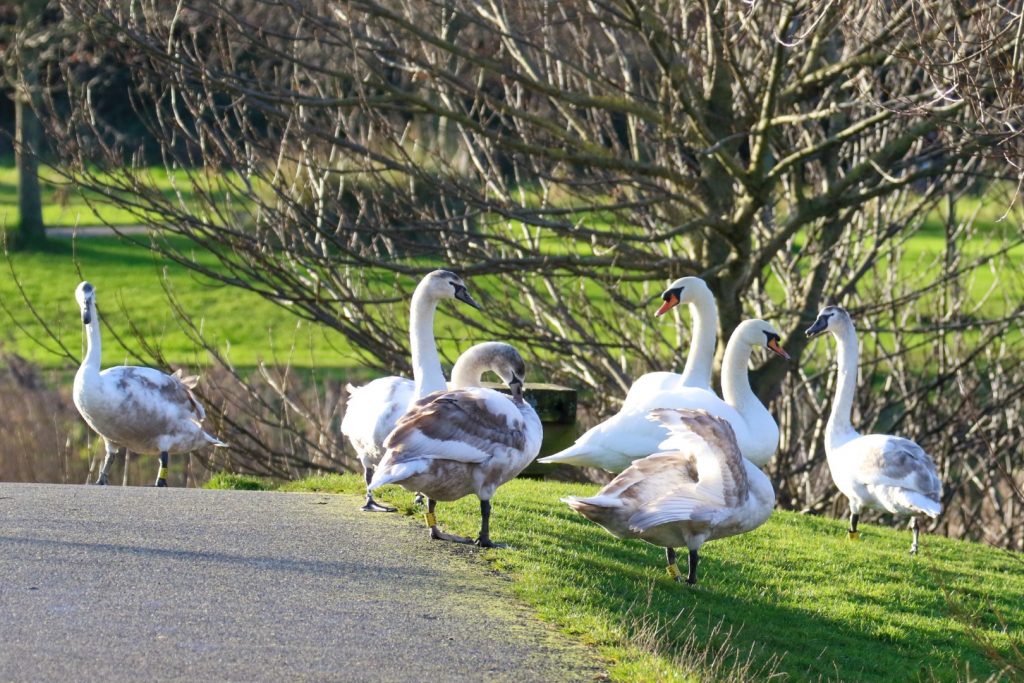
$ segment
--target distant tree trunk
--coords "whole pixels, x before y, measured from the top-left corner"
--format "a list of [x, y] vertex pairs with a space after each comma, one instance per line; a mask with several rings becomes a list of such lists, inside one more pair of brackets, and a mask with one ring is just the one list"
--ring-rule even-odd
[[40, 125], [33, 108], [31, 99], [38, 83], [35, 67], [27, 65], [24, 71], [24, 86], [15, 98], [16, 129], [15, 134], [15, 143], [16, 164], [18, 172], [18, 199], [20, 218], [18, 228], [17, 245], [21, 248], [37, 247], [45, 243], [46, 237], [43, 220], [37, 156], [41, 144]]

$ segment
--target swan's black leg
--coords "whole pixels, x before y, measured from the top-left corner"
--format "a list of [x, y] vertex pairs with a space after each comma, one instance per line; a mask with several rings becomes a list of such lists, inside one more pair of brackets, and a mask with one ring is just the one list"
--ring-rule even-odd
[[910, 554], [915, 555], [917, 554], [919, 546], [919, 535], [920, 527], [918, 518], [915, 516], [911, 518], [910, 527], [912, 531], [912, 543], [910, 549]]
[[97, 485], [107, 485], [110, 467], [114, 458], [119, 451], [118, 447], [110, 442], [105, 440], [105, 457], [95, 483]]
[[155, 485], [157, 487], [167, 487], [168, 467], [168, 453], [165, 451], [160, 453], [159, 460], [160, 458], [160, 465]]
[[686, 582], [691, 585], [695, 585], [697, 582], [697, 566], [699, 562], [698, 550], [694, 549], [689, 549], [688, 566], [688, 574]]
[[[361, 509], [368, 512], [395, 512], [396, 508], [383, 505], [375, 501], [371, 492], [367, 491], [365, 504]], [[374, 469], [370, 467], [366, 467], [364, 473], [365, 484], [369, 486], [374, 474]]]
[[489, 500], [480, 500], [481, 518], [481, 525], [480, 534], [476, 542], [476, 544], [482, 547], [493, 548], [506, 548], [507, 544], [493, 542], [489, 536], [489, 522], [491, 510], [491, 505]]
[[670, 577], [676, 582], [680, 582], [683, 580], [677, 562], [677, 555], [674, 548], [668, 547], [670, 548], [666, 548], [667, 568]]
[[857, 527], [859, 519], [859, 514], [851, 511], [850, 522], [850, 527], [848, 531], [848, 538], [851, 540], [859, 540], [859, 532], [857, 531]]
[[430, 538], [436, 540], [442, 540], [468, 544], [473, 543], [472, 539], [442, 532], [437, 527], [436, 518], [434, 512], [436, 504], [435, 500], [427, 498], [428, 510], [425, 515], [426, 523], [430, 530]]

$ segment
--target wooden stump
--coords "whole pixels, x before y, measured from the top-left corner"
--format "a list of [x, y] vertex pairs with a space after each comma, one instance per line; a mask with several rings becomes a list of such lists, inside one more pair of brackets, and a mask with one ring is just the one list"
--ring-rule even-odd
[[[571, 445], [579, 434], [576, 416], [577, 406], [577, 393], [575, 389], [553, 384], [541, 383], [526, 383], [524, 397], [536, 410], [541, 420], [544, 432], [542, 444], [538, 458], [558, 452]], [[523, 471], [522, 475], [536, 477], [541, 477], [559, 466], [545, 465], [534, 462]], [[485, 386], [507, 393], [508, 389], [504, 384], [484, 383]]]

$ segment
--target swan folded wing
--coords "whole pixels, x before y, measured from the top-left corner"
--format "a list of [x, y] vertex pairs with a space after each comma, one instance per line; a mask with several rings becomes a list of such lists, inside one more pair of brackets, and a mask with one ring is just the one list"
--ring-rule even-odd
[[433, 394], [416, 403], [399, 422], [385, 442], [390, 462], [396, 464], [417, 459], [440, 459], [471, 463], [481, 463], [497, 455], [504, 455], [511, 450], [522, 451], [526, 445], [526, 427], [524, 418], [509, 398], [492, 390], [458, 390]]
[[934, 463], [928, 454], [915, 442], [899, 437], [890, 437], [882, 439], [872, 439], [865, 456], [862, 460], [859, 472], [864, 481], [876, 485], [891, 486], [918, 492], [936, 501], [941, 497], [941, 484]]
[[656, 421], [669, 430], [669, 437], [660, 444], [660, 448], [676, 451], [690, 455], [694, 460], [699, 484], [698, 491], [701, 498], [713, 505], [731, 507], [736, 507], [749, 497], [749, 482], [744, 461], [731, 425], [725, 420], [701, 410], [681, 409], [659, 409], [650, 412], [649, 420]]
[[341, 424], [341, 432], [352, 441], [367, 442], [367, 444], [381, 444], [394, 427], [409, 405], [414, 395], [415, 385], [413, 381], [399, 377], [384, 377], [359, 387], [347, 385], [349, 395], [346, 405], [346, 411]]
[[194, 421], [198, 424], [205, 418], [205, 411], [181, 376], [179, 370], [173, 376], [151, 368], [128, 366], [120, 366], [106, 370], [102, 374], [105, 381], [112, 382], [123, 401], [130, 401], [140, 406], [151, 408], [168, 407], [173, 406], [184, 412], [192, 415]]

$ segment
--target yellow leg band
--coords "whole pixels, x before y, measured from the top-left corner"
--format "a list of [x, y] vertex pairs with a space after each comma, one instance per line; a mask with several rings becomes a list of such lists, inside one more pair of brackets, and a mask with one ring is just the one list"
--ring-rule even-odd
[[674, 579], [679, 579], [681, 576], [681, 574], [677, 564], [673, 563], [673, 564], [668, 565], [667, 570], [669, 575]]
[[857, 531], [848, 531], [848, 539], [854, 541], [859, 540], [859, 532]]
[[425, 517], [426, 523], [428, 527], [433, 527], [437, 525], [435, 514], [430, 512], [426, 512]]
[[158, 479], [168, 479], [168, 467], [160, 467], [158, 473]]

